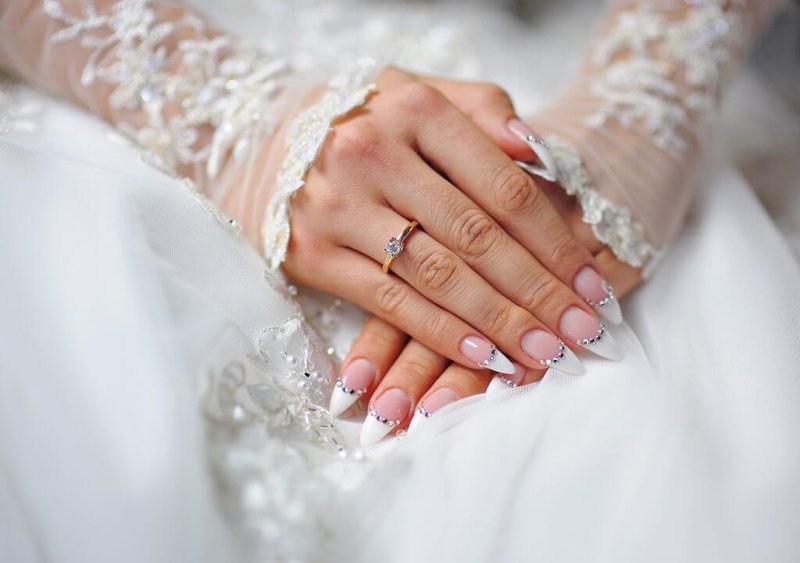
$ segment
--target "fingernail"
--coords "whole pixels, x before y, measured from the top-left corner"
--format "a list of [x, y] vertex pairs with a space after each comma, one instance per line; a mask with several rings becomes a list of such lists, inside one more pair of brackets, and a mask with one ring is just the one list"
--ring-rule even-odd
[[337, 381], [331, 396], [329, 408], [330, 413], [334, 416], [339, 416], [354, 404], [368, 389], [373, 382], [377, 374], [377, 368], [368, 360], [360, 358], [348, 364], [342, 375]]
[[461, 341], [460, 348], [461, 352], [468, 358], [477, 364], [481, 368], [485, 368], [497, 372], [507, 374], [513, 374], [515, 371], [513, 365], [507, 357], [503, 354], [491, 343], [483, 338], [475, 336], [470, 336]]
[[606, 320], [614, 324], [620, 324], [622, 321], [622, 313], [618, 302], [614, 295], [613, 289], [600, 275], [595, 269], [589, 266], [585, 266], [580, 271], [575, 278], [574, 283], [575, 291]]
[[433, 414], [442, 408], [458, 400], [459, 396], [453, 389], [447, 388], [441, 388], [436, 391], [427, 397], [418, 408], [409, 426], [409, 433], [414, 431], [425, 425]]
[[580, 346], [602, 357], [612, 360], [620, 360], [623, 356], [621, 350], [617, 347], [611, 334], [598, 319], [577, 307], [571, 307], [561, 316], [560, 327], [562, 332]]
[[360, 440], [363, 447], [367, 447], [376, 443], [404, 421], [408, 415], [412, 405], [411, 399], [405, 392], [396, 388], [386, 390], [371, 406], [362, 428]]
[[536, 329], [526, 333], [522, 338], [521, 347], [527, 354], [538, 361], [542, 366], [575, 375], [582, 375], [586, 371], [577, 356], [557, 337], [543, 330]]
[[521, 384], [527, 371], [525, 367], [520, 364], [513, 362], [515, 369], [515, 374], [494, 376], [485, 393], [489, 394], [516, 387]]
[[552, 182], [556, 181], [556, 166], [553, 158], [545, 141], [527, 125], [518, 119], [513, 119], [508, 122], [508, 129], [516, 136], [528, 145], [535, 154], [543, 167], [539, 167], [526, 162], [518, 161], [517, 164], [529, 173], [543, 178]]

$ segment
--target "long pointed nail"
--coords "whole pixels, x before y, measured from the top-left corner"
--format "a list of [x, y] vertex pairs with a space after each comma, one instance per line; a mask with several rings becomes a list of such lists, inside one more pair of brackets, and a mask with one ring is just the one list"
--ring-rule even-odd
[[458, 400], [459, 396], [453, 389], [447, 388], [442, 388], [437, 390], [426, 398], [419, 406], [409, 426], [408, 432], [411, 433], [426, 425], [429, 421], [432, 415], [442, 408]]
[[600, 356], [614, 361], [622, 359], [624, 355], [614, 341], [613, 337], [599, 320], [577, 307], [570, 307], [562, 316], [560, 323], [561, 331], [571, 338], [578, 345]]
[[329, 410], [332, 415], [338, 417], [353, 405], [367, 390], [372, 384], [377, 374], [377, 370], [373, 364], [368, 360], [360, 358], [348, 364], [337, 382], [331, 396]]
[[522, 338], [521, 347], [527, 354], [538, 361], [543, 367], [555, 369], [569, 374], [580, 375], [585, 372], [583, 365], [575, 354], [557, 337], [543, 330], [536, 329], [526, 333]]
[[500, 391], [515, 388], [523, 382], [527, 369], [520, 364], [513, 362], [516, 370], [514, 374], [508, 375], [495, 375], [487, 388], [486, 394], [491, 394]]
[[553, 182], [557, 179], [555, 162], [545, 141], [523, 122], [517, 119], [512, 119], [508, 124], [509, 130], [516, 136], [528, 145], [536, 155], [542, 167], [521, 161], [516, 162], [518, 165], [529, 173], [543, 178], [548, 181]]
[[614, 295], [613, 289], [600, 275], [595, 269], [589, 266], [584, 266], [576, 276], [574, 282], [574, 287], [577, 293], [605, 319], [613, 324], [620, 324], [623, 320], [620, 306], [618, 301]]
[[512, 374], [516, 371], [511, 361], [492, 344], [483, 338], [475, 336], [470, 336], [461, 341], [460, 348], [465, 356], [477, 364], [478, 367], [488, 369], [499, 373]]
[[361, 431], [360, 440], [363, 447], [367, 447], [376, 443], [401, 424], [407, 417], [412, 405], [411, 399], [405, 392], [394, 387], [384, 392], [371, 406]]

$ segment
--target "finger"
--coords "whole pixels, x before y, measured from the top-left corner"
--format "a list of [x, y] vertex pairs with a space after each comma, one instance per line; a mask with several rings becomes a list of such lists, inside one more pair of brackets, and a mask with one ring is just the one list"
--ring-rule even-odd
[[[510, 361], [488, 338], [457, 316], [431, 302], [398, 276], [384, 274], [379, 263], [351, 250], [337, 247], [319, 259], [316, 281], [319, 287], [355, 303], [388, 322], [443, 356], [468, 367], [482, 367], [503, 373], [514, 373], [514, 368]], [[298, 283], [309, 283], [310, 277], [302, 272]], [[320, 272], [324, 273], [324, 281], [320, 282]]]
[[[456, 364], [451, 364], [434, 382], [417, 404], [414, 415], [409, 427], [409, 433], [416, 433], [426, 426], [435, 415], [443, 408], [459, 400], [485, 392], [493, 375], [485, 370], [468, 369]], [[522, 365], [516, 364], [518, 370], [524, 373], [525, 369]]]
[[[450, 104], [437, 98], [440, 94], [427, 92], [418, 88], [413, 93], [413, 104], [406, 99], [403, 103], [427, 118], [407, 127], [416, 128], [416, 142], [423, 157], [441, 171], [472, 200], [498, 221], [508, 234], [519, 242], [548, 270], [571, 288], [578, 273], [585, 268], [593, 265], [593, 257], [578, 241], [539, 188], [526, 173], [521, 170], [471, 122]], [[580, 315], [583, 328], [589, 330], [586, 310], [570, 308], [572, 324], [577, 325], [576, 320]], [[395, 126], [402, 129], [403, 123], [399, 120]], [[585, 300], [591, 297], [581, 295]]]
[[618, 260], [609, 248], [605, 247], [596, 255], [596, 262], [614, 288], [614, 294], [618, 297], [622, 297], [627, 294], [643, 282], [643, 278], [641, 270], [633, 267]]
[[[465, 262], [466, 266], [458, 281], [464, 284], [449, 290], [459, 303], [444, 301], [435, 295], [441, 288], [431, 288], [429, 280], [419, 273], [425, 264], [414, 264], [405, 270], [418, 278], [409, 278], [400, 265], [396, 271], [429, 298], [471, 323], [500, 345], [502, 349], [529, 367], [537, 366], [518, 354], [526, 354], [537, 362], [551, 358], [538, 356], [528, 344], [527, 332], [545, 330], [550, 334], [551, 349], [559, 345], [559, 339], [572, 343], [587, 338], [586, 333], [576, 338], [574, 326], [561, 326], [565, 314], [568, 322], [579, 311], [593, 318], [595, 313], [584, 300], [549, 271], [487, 214], [465, 195], [420, 161], [418, 167], [413, 164], [406, 165], [404, 173], [409, 177], [388, 185], [386, 195], [389, 204], [400, 213], [418, 220], [425, 226], [425, 232]], [[583, 294], [599, 301], [605, 298], [602, 280], [589, 266], [576, 275], [575, 285]], [[486, 326], [485, 320], [464, 316], [463, 306], [474, 312], [473, 302], [481, 302], [492, 311], [508, 311], [496, 326]], [[583, 371], [578, 362], [562, 361], [561, 369], [575, 374]], [[372, 224], [379, 226], [390, 219], [380, 219], [378, 214]], [[471, 291], [479, 301], [466, 302]], [[485, 290], [480, 290], [480, 281], [490, 283]], [[406, 186], [413, 184], [416, 188], [410, 193]], [[533, 340], [542, 340], [546, 335], [538, 335]], [[506, 299], [498, 299], [495, 289]], [[519, 325], [512, 324], [516, 314]], [[510, 345], [508, 338], [517, 340]], [[517, 327], [524, 332], [515, 333]]]
[[[583, 373], [583, 368], [576, 356], [564, 348], [563, 341], [535, 316], [500, 293], [458, 256], [421, 229], [417, 229], [406, 239], [404, 249], [390, 266], [393, 272], [433, 303], [461, 318], [498, 345], [503, 351], [529, 367], [538, 367], [544, 362], [556, 360], [559, 354], [564, 354], [560, 363], [561, 368], [572, 373]], [[378, 262], [384, 256], [380, 249], [380, 240], [393, 230], [398, 233], [407, 221], [391, 209], [377, 207], [372, 214], [373, 220], [361, 229], [358, 236], [353, 234], [353, 248]], [[494, 272], [494, 277], [510, 287], [514, 281], [504, 280]], [[565, 337], [571, 341], [579, 339], [565, 331]], [[595, 337], [599, 330], [599, 321], [595, 321], [597, 327], [590, 337]], [[585, 326], [580, 326], [581, 334], [587, 334]], [[539, 275], [550, 275], [540, 269]], [[579, 310], [576, 305], [567, 311]], [[569, 319], [573, 312], [564, 314]]]
[[333, 416], [339, 416], [360, 399], [367, 398], [381, 378], [395, 361], [408, 340], [405, 333], [375, 316], [371, 316], [364, 325], [354, 342], [342, 367], [341, 374], [332, 393], [329, 410]]
[[494, 84], [478, 82], [458, 81], [425, 76], [422, 81], [433, 86], [439, 90], [463, 113], [470, 119], [507, 155], [516, 160], [528, 161], [537, 155], [532, 153], [531, 147], [508, 127], [512, 121], [519, 120], [510, 97], [505, 90]]
[[389, 433], [405, 426], [411, 418], [414, 406], [447, 367], [448, 360], [420, 343], [412, 340], [404, 349], [397, 360], [387, 373], [376, 390], [361, 432], [361, 444], [365, 447], [372, 445]]

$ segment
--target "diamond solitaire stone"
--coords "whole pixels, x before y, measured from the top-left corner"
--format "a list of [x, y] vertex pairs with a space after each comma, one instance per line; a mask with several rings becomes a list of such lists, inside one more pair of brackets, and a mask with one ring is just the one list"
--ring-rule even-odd
[[389, 240], [388, 244], [384, 248], [384, 252], [391, 256], [391, 257], [396, 258], [403, 251], [404, 245], [401, 241], [394, 237]]

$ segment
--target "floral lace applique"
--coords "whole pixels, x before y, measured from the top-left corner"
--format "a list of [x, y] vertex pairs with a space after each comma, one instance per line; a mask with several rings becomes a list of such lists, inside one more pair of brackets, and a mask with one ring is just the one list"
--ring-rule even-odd
[[558, 182], [568, 194], [576, 198], [582, 210], [582, 220], [591, 226], [596, 239], [607, 246], [619, 260], [638, 268], [644, 267], [653, 268], [662, 254], [648, 242], [644, 227], [632, 217], [629, 209], [616, 205], [601, 195], [590, 179], [590, 175], [577, 151], [567, 143], [555, 135], [550, 135], [545, 139], [556, 164], [556, 174]]
[[199, 167], [209, 179], [216, 178], [230, 153], [235, 157], [245, 153], [256, 130], [267, 132], [273, 120], [272, 107], [285, 85], [289, 67], [283, 59], [273, 57], [209, 30], [201, 19], [186, 11], [179, 20], [158, 21], [155, 10], [162, 4], [143, 0], [120, 0], [112, 5], [110, 13], [102, 15], [90, 1], [82, 2], [82, 14], [70, 14], [58, 0], [44, 0], [46, 14], [65, 25], [49, 39], [55, 43], [75, 41], [92, 52], [81, 73], [81, 84], [87, 87], [99, 81], [114, 86], [108, 102], [113, 111], [133, 112], [144, 123], [122, 120], [117, 126], [164, 168], [176, 170], [181, 166]]
[[709, 114], [707, 110], [714, 107], [724, 77], [744, 45], [746, 34], [742, 3], [736, 0], [682, 0], [684, 1], [639, 3], [618, 13], [610, 30], [596, 43], [592, 63], [602, 71], [590, 83], [590, 92], [602, 100], [599, 108], [586, 119], [587, 125], [597, 129], [613, 118], [625, 128], [641, 127], [660, 148], [679, 154], [687, 150], [697, 124], [692, 122]]

